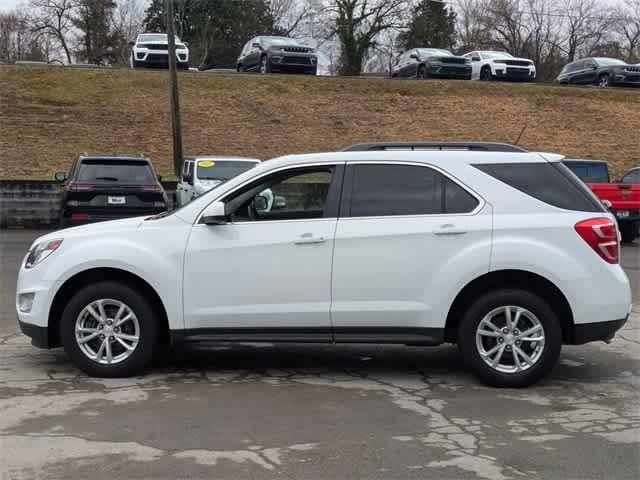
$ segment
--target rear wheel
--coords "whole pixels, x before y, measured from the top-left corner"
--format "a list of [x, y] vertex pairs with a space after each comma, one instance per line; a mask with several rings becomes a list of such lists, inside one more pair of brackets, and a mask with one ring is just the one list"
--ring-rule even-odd
[[499, 387], [523, 387], [533, 384], [550, 372], [557, 362], [561, 349], [562, 333], [558, 319], [552, 308], [539, 296], [523, 290], [505, 289], [488, 293], [477, 300], [465, 313], [459, 326], [458, 337], [458, 344], [466, 365], [486, 384]]
[[609, 87], [610, 83], [609, 75], [607, 74], [602, 74], [598, 79], [598, 86], [602, 88], [606, 88]]
[[619, 225], [621, 236], [621, 241], [624, 243], [631, 243], [638, 235], [638, 231], [640, 226], [640, 222], [620, 222]]
[[157, 338], [157, 331], [154, 311], [147, 300], [136, 290], [126, 285], [113, 282], [101, 282], [85, 287], [74, 295], [65, 308], [60, 323], [62, 342], [66, 353], [79, 368], [91, 376], [104, 377], [120, 377], [133, 375], [142, 371], [151, 359]]

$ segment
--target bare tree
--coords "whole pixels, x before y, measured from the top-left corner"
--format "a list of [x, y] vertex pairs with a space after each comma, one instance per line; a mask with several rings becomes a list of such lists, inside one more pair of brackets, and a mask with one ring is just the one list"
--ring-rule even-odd
[[69, 44], [72, 25], [72, 14], [74, 7], [73, 0], [31, 0], [29, 7], [31, 12], [28, 19], [31, 30], [37, 39], [53, 40], [63, 50], [67, 63], [72, 63], [72, 58]]
[[144, 2], [141, 0], [119, 0], [114, 14], [113, 23], [113, 33], [115, 37], [115, 49], [114, 56], [117, 64], [127, 64], [129, 58], [130, 52], [129, 42], [135, 40], [136, 36], [142, 31], [144, 18]]
[[615, 26], [621, 40], [621, 47], [625, 56], [625, 60], [631, 63], [640, 61], [640, 0], [627, 0], [616, 9], [614, 15], [616, 18]]
[[328, 8], [335, 18], [335, 34], [340, 43], [340, 73], [344, 75], [357, 75], [361, 73], [364, 61], [369, 51], [377, 45], [377, 37], [380, 33], [392, 28], [397, 28], [401, 26], [400, 17], [402, 10], [408, 6], [407, 0], [333, 0]]
[[560, 45], [567, 57], [567, 61], [571, 62], [579, 55], [590, 55], [595, 47], [603, 41], [613, 23], [613, 19], [600, 0], [565, 0], [561, 11], [564, 20], [563, 29], [563, 38]]

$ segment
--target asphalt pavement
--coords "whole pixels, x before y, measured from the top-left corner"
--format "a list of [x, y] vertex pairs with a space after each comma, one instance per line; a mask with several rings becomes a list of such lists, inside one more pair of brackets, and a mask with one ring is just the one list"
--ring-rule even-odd
[[[42, 232], [0, 230], [0, 479], [62, 478], [67, 479], [245, 479], [538, 479], [640, 479], [640, 305], [636, 305], [630, 321], [609, 345], [602, 343], [564, 347], [558, 367], [544, 382], [524, 390], [494, 389], [481, 385], [463, 368], [455, 346], [437, 347], [219, 344], [161, 359], [142, 376], [128, 379], [91, 379], [70, 364], [61, 349], [40, 350], [31, 346], [28, 339], [19, 333], [14, 310], [15, 282], [18, 266], [32, 240]], [[623, 248], [623, 265], [632, 282], [634, 301], [640, 304], [640, 242]]]

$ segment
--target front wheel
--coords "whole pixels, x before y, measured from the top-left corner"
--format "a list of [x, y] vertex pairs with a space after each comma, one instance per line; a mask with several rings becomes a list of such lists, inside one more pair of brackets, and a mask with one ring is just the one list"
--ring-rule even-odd
[[483, 81], [490, 81], [494, 78], [492, 76], [491, 69], [488, 67], [484, 67], [481, 69], [480, 76], [480, 80]]
[[600, 76], [598, 80], [598, 86], [601, 88], [605, 88], [609, 87], [610, 83], [609, 75], [608, 74], [604, 74]]
[[417, 74], [417, 78], [420, 79], [427, 79], [428, 77], [427, 70], [426, 72], [426, 67], [423, 65], [421, 65], [418, 69]]
[[268, 59], [266, 55], [263, 55], [260, 60], [259, 71], [261, 74], [265, 74], [270, 73], [270, 69]]
[[549, 304], [535, 294], [523, 290], [505, 289], [488, 293], [474, 302], [464, 315], [459, 326], [458, 335], [458, 345], [466, 365], [486, 384], [498, 387], [524, 387], [533, 384], [549, 373], [557, 362], [560, 353], [562, 341], [562, 332], [557, 316]]
[[87, 286], [76, 293], [68, 303], [63, 312], [60, 325], [62, 342], [66, 353], [79, 368], [89, 375], [99, 377], [121, 377], [130, 376], [141, 372], [151, 359], [157, 338], [156, 321], [154, 311], [147, 300], [136, 290], [126, 285], [110, 281], [106, 281]]

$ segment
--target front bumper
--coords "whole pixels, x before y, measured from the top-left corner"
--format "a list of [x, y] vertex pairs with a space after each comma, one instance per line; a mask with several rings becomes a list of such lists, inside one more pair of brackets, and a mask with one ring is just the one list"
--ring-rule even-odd
[[23, 334], [31, 338], [31, 342], [33, 346], [40, 348], [48, 349], [52, 347], [49, 340], [49, 336], [48, 327], [44, 327], [28, 323], [18, 320], [19, 326]]
[[610, 79], [613, 84], [625, 86], [640, 86], [640, 72], [636, 73], [637, 72], [625, 72], [618, 74], [616, 74]]
[[535, 80], [536, 76], [536, 72], [534, 69], [528, 68], [509, 66], [495, 66], [494, 76], [499, 79], [515, 81], [531, 81]]
[[[168, 67], [168, 52], [160, 51], [147, 52], [143, 51], [135, 52], [135, 61], [140, 64], [148, 66]], [[179, 66], [183, 66], [188, 65], [188, 53], [180, 51], [176, 51], [176, 60]]]
[[462, 64], [458, 65], [454, 64], [430, 64], [427, 71], [430, 77], [449, 78], [456, 78], [469, 79], [472, 72], [472, 68], [470, 65]]
[[598, 341], [608, 341], [612, 339], [617, 331], [628, 321], [630, 315], [622, 319], [618, 320], [607, 321], [574, 325], [573, 336], [571, 343], [573, 345], [581, 345], [589, 342]]
[[307, 72], [312, 72], [317, 70], [317, 57], [310, 55], [298, 55], [290, 53], [282, 53], [284, 54], [271, 55], [268, 59], [272, 71], [284, 71]]

